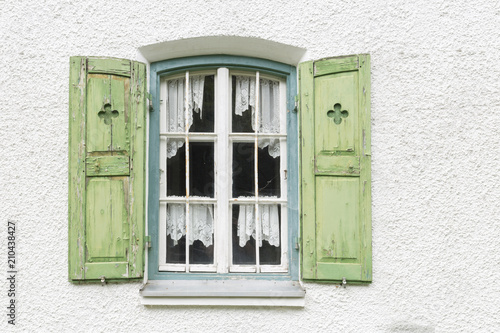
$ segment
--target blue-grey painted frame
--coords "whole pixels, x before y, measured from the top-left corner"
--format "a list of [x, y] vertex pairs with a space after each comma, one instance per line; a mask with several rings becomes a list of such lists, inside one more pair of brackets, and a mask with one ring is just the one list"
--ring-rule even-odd
[[[233, 279], [237, 278], [246, 279], [299, 280], [299, 255], [298, 244], [299, 234], [298, 171], [298, 119], [295, 106], [295, 97], [297, 93], [297, 84], [296, 67], [264, 59], [227, 55], [209, 55], [165, 60], [150, 64], [150, 91], [153, 103], [153, 110], [150, 114], [149, 127], [149, 162], [148, 207], [148, 234], [151, 238], [151, 246], [148, 250], [148, 260], [147, 267], [149, 280], [222, 279]], [[167, 272], [159, 271], [159, 222], [159, 165], [160, 130], [159, 125], [159, 95], [160, 77], [188, 70], [212, 69], [223, 67], [231, 69], [239, 69], [256, 70], [285, 78], [287, 86], [287, 171], [288, 185], [287, 189], [288, 225], [288, 249], [289, 273], [230, 273], [226, 274], [204, 273]]]

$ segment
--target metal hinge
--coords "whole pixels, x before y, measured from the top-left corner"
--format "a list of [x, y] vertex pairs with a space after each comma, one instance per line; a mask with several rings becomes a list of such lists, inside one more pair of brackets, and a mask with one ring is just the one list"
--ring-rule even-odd
[[151, 236], [147, 235], [149, 236], [145, 236], [145, 239], [144, 239], [146, 247], [149, 248], [151, 247]]
[[295, 97], [295, 106], [293, 110], [293, 112], [297, 113], [298, 111], [299, 97], [297, 94]]
[[102, 276], [100, 277], [101, 281], [101, 285], [103, 286], [107, 283], [106, 282], [105, 276]]
[[342, 285], [345, 289], [346, 288], [347, 282], [345, 277], [343, 277], [342, 281]]
[[148, 103], [149, 107], [149, 111], [152, 112], [154, 111], [152, 97], [151, 93], [147, 93], [147, 98], [149, 102]]

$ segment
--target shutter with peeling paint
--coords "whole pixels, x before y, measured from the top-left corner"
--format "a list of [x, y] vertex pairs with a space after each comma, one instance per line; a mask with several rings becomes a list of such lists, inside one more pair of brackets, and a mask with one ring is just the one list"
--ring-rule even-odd
[[92, 280], [118, 280], [142, 277], [144, 268], [145, 174], [145, 128], [146, 68], [144, 64], [122, 59], [83, 57], [72, 57], [70, 61], [69, 171], [69, 281]]
[[312, 61], [300, 64], [299, 68], [301, 137], [300, 141], [301, 163], [301, 207], [302, 279], [338, 282], [344, 279], [348, 282], [371, 282], [371, 185], [370, 166], [371, 162], [370, 141], [370, 55], [355, 55], [351, 56]]

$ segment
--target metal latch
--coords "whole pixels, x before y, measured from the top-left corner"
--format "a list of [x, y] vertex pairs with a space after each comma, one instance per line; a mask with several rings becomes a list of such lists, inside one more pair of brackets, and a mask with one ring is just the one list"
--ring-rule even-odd
[[152, 112], [154, 111], [152, 99], [152, 97], [151, 93], [147, 93], [147, 97], [149, 101], [148, 106], [149, 104], [149, 111]]

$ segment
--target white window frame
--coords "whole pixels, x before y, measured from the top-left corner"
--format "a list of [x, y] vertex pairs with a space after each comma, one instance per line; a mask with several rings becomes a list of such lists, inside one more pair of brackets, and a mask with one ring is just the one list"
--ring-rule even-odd
[[[231, 70], [225, 67], [220, 67], [214, 70], [192, 71], [186, 71], [181, 74], [163, 76], [160, 80], [160, 200], [159, 219], [160, 243], [158, 249], [159, 253], [159, 271], [194, 273], [210, 272], [219, 274], [234, 273], [288, 273], [288, 227], [287, 204], [287, 176], [286, 165], [287, 161], [286, 106], [287, 92], [285, 79], [255, 71]], [[166, 203], [187, 203], [188, 208], [190, 203], [207, 204], [214, 204], [214, 265], [197, 265], [189, 264], [189, 251], [186, 251], [186, 264], [166, 264]], [[259, 215], [258, 210], [259, 204], [280, 204], [281, 214], [280, 242], [281, 248], [281, 265], [261, 265], [259, 255], [259, 240], [260, 234], [259, 223], [256, 223], [256, 265], [232, 265], [232, 239], [231, 206], [236, 203], [249, 204], [256, 204], [256, 219]], [[232, 142], [255, 142], [255, 156], [259, 155], [257, 142], [259, 137], [276, 137], [280, 139], [280, 183], [281, 191], [280, 198], [258, 197], [253, 199], [237, 198], [229, 198], [232, 191]], [[276, 80], [280, 82], [280, 133], [272, 134], [246, 133], [231, 133], [231, 75], [243, 75], [256, 76], [256, 98], [255, 123], [258, 124], [259, 104], [259, 88], [260, 78]], [[185, 118], [187, 120], [189, 79], [190, 75], [215, 75], [215, 116], [214, 134], [190, 132], [186, 121], [186, 128], [184, 132], [168, 133], [166, 127], [167, 103], [162, 103], [167, 93], [167, 80], [185, 77]], [[215, 179], [216, 188], [214, 198], [189, 197], [189, 141], [214, 141]], [[166, 150], [167, 138], [182, 138], [186, 140], [186, 197], [166, 197]], [[255, 188], [258, 192], [258, 159], [255, 158], [254, 172], [255, 176]], [[189, 239], [189, 223], [187, 223], [186, 239]], [[186, 212], [186, 221], [189, 221], [189, 207]], [[186, 247], [190, 246], [186, 241]]]

